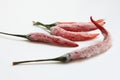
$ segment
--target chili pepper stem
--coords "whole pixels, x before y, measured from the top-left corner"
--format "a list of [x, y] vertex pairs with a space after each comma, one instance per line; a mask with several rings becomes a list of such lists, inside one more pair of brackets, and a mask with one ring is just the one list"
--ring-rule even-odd
[[25, 35], [13, 34], [2, 32], [0, 32], [0, 34], [3, 34], [13, 36], [25, 38], [28, 38], [27, 35]]
[[54, 59], [44, 59], [42, 60], [31, 60], [25, 61], [13, 62], [13, 65], [17, 65], [23, 63], [33, 62], [46, 61], [50, 61]]
[[55, 61], [66, 62], [67, 58], [62, 56], [63, 57], [59, 57], [50, 59], [45, 59], [35, 60], [31, 60], [23, 61], [13, 62], [13, 65], [17, 65], [22, 63], [35, 62], [48, 61]]
[[37, 25], [36, 26], [40, 25], [46, 27], [49, 31], [51, 27], [56, 26], [56, 23], [48, 24], [44, 24], [40, 22], [37, 22], [33, 21], [33, 25]]

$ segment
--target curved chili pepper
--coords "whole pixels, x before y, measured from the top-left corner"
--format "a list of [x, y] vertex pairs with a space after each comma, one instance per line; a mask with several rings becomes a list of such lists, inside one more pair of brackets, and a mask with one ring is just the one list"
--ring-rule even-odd
[[0, 34], [10, 35], [13, 36], [25, 38], [33, 42], [39, 42], [50, 43], [56, 45], [64, 46], [73, 47], [77, 47], [78, 45], [78, 44], [74, 42], [64, 38], [58, 36], [43, 34], [45, 33], [32, 33], [28, 35], [25, 35], [13, 34], [8, 33], [0, 32]]
[[[68, 31], [79, 32], [83, 32], [95, 30], [98, 28], [91, 22], [58, 22], [51, 24], [44, 24], [40, 22], [34, 22], [33, 20], [33, 25], [41, 25], [47, 27], [49, 29], [52, 27], [57, 26], [62, 28]], [[102, 27], [105, 23], [103, 19], [102, 19], [100, 19], [95, 22], [99, 23]]]
[[105, 52], [106, 51], [110, 48], [112, 47], [110, 46], [112, 46], [110, 33], [103, 27], [97, 23], [91, 18], [93, 17], [90, 17], [91, 20], [99, 30], [100, 30], [104, 37], [103, 41], [94, 45], [89, 46], [85, 48], [79, 49], [74, 51], [69, 54], [70, 56], [70, 58], [72, 61], [75, 60], [83, 59], [93, 57], [91, 56], [95, 56]]
[[95, 56], [102, 53], [106, 51], [112, 46], [110, 33], [103, 27], [97, 23], [91, 18], [93, 17], [90, 17], [91, 20], [101, 32], [102, 33], [104, 37], [103, 41], [94, 45], [89, 46], [84, 48], [73, 51], [62, 56], [56, 58], [48, 59], [37, 60], [33, 60], [23, 61], [13, 62], [13, 65], [17, 65], [23, 63], [33, 62], [46, 61], [55, 61], [66, 62], [70, 62], [76, 60], [86, 59], [91, 57], [94, 56]]

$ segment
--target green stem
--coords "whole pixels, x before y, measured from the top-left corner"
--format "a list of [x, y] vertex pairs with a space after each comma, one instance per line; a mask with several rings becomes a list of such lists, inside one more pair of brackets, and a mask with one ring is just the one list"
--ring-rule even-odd
[[13, 62], [13, 65], [17, 65], [22, 63], [35, 62], [48, 61], [55, 61], [66, 62], [67, 58], [62, 56], [63, 57], [59, 57], [50, 59], [45, 59], [35, 60], [31, 60], [23, 61]]
[[37, 25], [36, 26], [40, 25], [46, 27], [49, 31], [51, 27], [56, 26], [56, 23], [48, 24], [44, 24], [40, 22], [37, 22], [33, 21], [33, 25]]
[[25, 35], [13, 34], [2, 32], [0, 32], [0, 34], [3, 34], [13, 36], [25, 38], [29, 39], [28, 38], [28, 37], [29, 36]]

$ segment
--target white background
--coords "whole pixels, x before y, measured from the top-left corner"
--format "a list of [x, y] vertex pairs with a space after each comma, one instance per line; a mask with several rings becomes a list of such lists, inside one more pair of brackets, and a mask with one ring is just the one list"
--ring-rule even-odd
[[26, 65], [24, 65], [12, 66], [12, 62], [15, 61], [33, 59], [49, 58], [59, 56], [71, 51], [93, 44], [100, 41], [101, 34], [98, 38], [91, 41], [80, 42], [76, 42], [79, 44], [79, 47], [75, 48], [62, 47], [45, 44], [42, 43], [38, 44], [30, 42], [27, 42], [26, 39], [19, 38], [0, 35], [0, 80], [74, 80], [107, 80], [120, 80], [120, 50], [119, 52], [120, 46], [120, 0], [0, 0], [0, 31], [4, 32], [15, 33], [23, 34], [27, 34], [31, 32], [43, 32], [47, 34], [47, 32], [42, 29], [33, 26], [32, 23], [33, 20], [38, 21], [40, 21], [44, 23], [52, 23], [58, 21], [78, 21], [85, 22], [90, 21], [89, 18], [91, 15], [95, 19], [103, 18], [106, 22], [105, 28], [108, 29], [112, 36], [113, 44], [112, 48], [105, 53], [96, 57], [83, 61], [79, 61], [68, 64], [43, 63], [37, 63]]

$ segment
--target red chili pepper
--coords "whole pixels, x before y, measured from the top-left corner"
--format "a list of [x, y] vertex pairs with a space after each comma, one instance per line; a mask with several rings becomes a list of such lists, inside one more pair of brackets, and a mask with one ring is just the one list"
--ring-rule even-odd
[[67, 31], [59, 27], [52, 27], [51, 29], [50, 27], [51, 33], [52, 34], [58, 36], [60, 36], [68, 39], [74, 41], [83, 41], [92, 39], [96, 38], [99, 34], [97, 33], [91, 34], [93, 33], [83, 32], [75, 32]]
[[91, 20], [95, 25], [102, 33], [104, 37], [103, 41], [94, 45], [88, 46], [88, 47], [76, 50], [70, 53], [70, 59], [72, 60], [83, 59], [98, 55], [99, 54], [103, 53], [109, 49], [110, 47], [111, 49], [111, 45], [112, 46], [110, 33], [103, 27], [97, 23], [91, 18], [93, 17], [90, 17]]
[[[52, 27], [57, 26], [62, 28], [68, 31], [79, 32], [83, 31], [81, 32], [83, 32], [95, 30], [98, 28], [91, 22], [58, 22], [51, 24], [44, 24], [40, 22], [33, 22], [34, 25], [41, 25], [47, 27], [49, 29]], [[103, 19], [100, 19], [95, 22], [99, 23], [102, 27], [105, 23]]]
[[24, 35], [12, 34], [1, 32], [0, 33], [2, 34], [14, 36], [26, 38], [31, 41], [34, 42], [40, 42], [49, 43], [62, 46], [76, 47], [78, 46], [78, 44], [74, 42], [64, 38], [57, 36], [44, 34], [42, 33], [32, 33], [28, 35]]
[[104, 38], [105, 39], [101, 42], [94, 45], [93, 45], [80, 49], [70, 52], [65, 55], [55, 58], [49, 59], [34, 60], [23, 61], [13, 62], [13, 65], [15, 65], [23, 63], [33, 62], [46, 61], [56, 61], [65, 62], [69, 62], [75, 60], [79, 60], [89, 58], [93, 56], [99, 55], [100, 54], [106, 51], [112, 46], [110, 33], [103, 27], [97, 23], [91, 18], [93, 17], [90, 18], [91, 20], [101, 32], [103, 34]]

